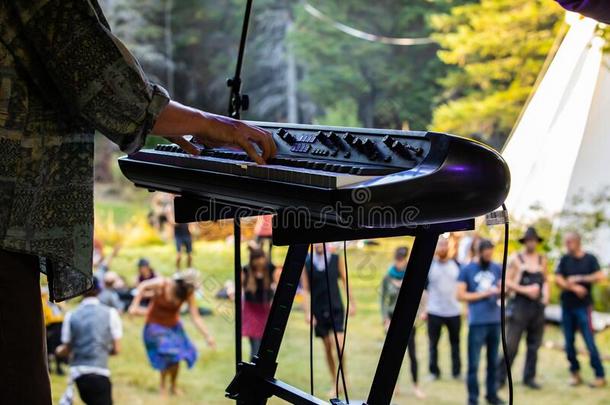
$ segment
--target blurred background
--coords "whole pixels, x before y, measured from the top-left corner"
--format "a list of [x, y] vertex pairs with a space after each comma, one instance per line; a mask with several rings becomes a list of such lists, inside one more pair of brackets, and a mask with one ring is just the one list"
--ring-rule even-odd
[[[551, 0], [309, 0], [255, 0], [243, 74], [244, 92], [250, 96], [251, 108], [242, 117], [250, 120], [311, 123], [333, 125], [439, 131], [475, 138], [501, 151], [568, 30], [564, 11]], [[175, 100], [215, 113], [226, 114], [228, 102], [227, 78], [233, 74], [245, 4], [244, 0], [105, 0], [100, 2], [115, 33], [137, 57], [150, 79], [163, 85]], [[193, 369], [182, 373], [183, 397], [164, 399], [157, 394], [157, 374], [148, 366], [141, 336], [143, 321], [124, 315], [125, 338], [123, 354], [111, 360], [115, 404], [225, 404], [224, 389], [233, 375], [233, 311], [231, 302], [214, 298], [232, 276], [232, 225], [221, 223], [191, 225], [194, 243], [193, 266], [202, 272], [203, 284], [199, 297], [200, 306], [213, 314], [206, 319], [217, 339], [218, 348], [212, 352], [186, 322], [202, 356]], [[158, 274], [171, 275], [175, 270], [175, 250], [170, 233], [156, 222], [158, 201], [148, 191], [136, 189], [120, 174], [116, 161], [120, 151], [101, 135], [96, 135], [95, 236], [101, 255], [114, 258], [109, 266], [129, 286], [138, 275], [137, 261], [145, 257]], [[359, 302], [358, 313], [351, 321], [347, 348], [353, 398], [366, 397], [384, 335], [379, 308], [378, 287], [398, 245], [411, 244], [409, 240], [388, 239], [379, 243], [354, 243], [348, 247], [355, 296]], [[514, 220], [510, 244], [511, 252], [518, 248], [517, 239], [527, 225], [535, 224], [545, 239], [543, 250], [551, 256], [551, 270], [560, 253], [563, 232], [578, 228], [586, 239], [610, 222], [607, 212], [610, 195], [604, 188], [591, 195], [582, 195], [553, 216], [539, 215], [527, 221]], [[517, 387], [517, 403], [526, 404], [547, 401], [564, 405], [585, 399], [590, 404], [610, 404], [610, 391], [567, 388], [567, 369], [559, 328], [550, 326], [540, 356], [540, 375], [546, 389], [534, 392]], [[277, 375], [300, 388], [308, 388], [307, 326], [298, 313], [289, 325]], [[441, 404], [465, 404], [466, 391], [463, 383], [451, 381], [425, 382], [427, 355], [425, 328], [418, 328], [419, 354], [427, 397], [422, 403]], [[594, 291], [596, 310], [610, 313], [610, 285], [597, 285]], [[329, 391], [321, 346], [317, 348], [315, 366], [319, 377], [319, 393]], [[607, 367], [610, 363], [610, 332], [601, 332], [597, 340]], [[401, 378], [402, 394], [396, 397], [396, 404], [413, 403], [406, 371]], [[501, 243], [502, 229], [490, 229], [481, 223], [478, 233]], [[52, 375], [56, 400], [66, 386], [66, 377]], [[244, 224], [244, 240], [255, 237], [254, 219]], [[448, 346], [441, 343], [441, 364], [448, 368]], [[284, 249], [273, 249], [273, 263], [281, 265]], [[163, 142], [160, 138], [149, 137], [148, 146]], [[520, 370], [523, 356], [518, 357], [515, 369]], [[552, 303], [557, 303], [558, 291], [553, 291]], [[596, 35], [607, 36], [603, 26]]]

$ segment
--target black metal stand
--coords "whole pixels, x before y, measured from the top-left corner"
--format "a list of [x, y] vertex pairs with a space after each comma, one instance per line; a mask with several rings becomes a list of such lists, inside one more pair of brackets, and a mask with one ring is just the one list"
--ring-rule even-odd
[[393, 314], [367, 401], [367, 405], [377, 405], [390, 404], [416, 317], [422, 294], [425, 287], [429, 269], [433, 258], [439, 235], [438, 231], [431, 231], [422, 228], [416, 235], [410, 257]]
[[[237, 374], [227, 389], [227, 397], [249, 405], [264, 405], [271, 396], [276, 396], [294, 404], [305, 405], [320, 405], [329, 403], [297, 389], [274, 378], [277, 367], [277, 358], [309, 247], [309, 243], [290, 244], [279, 283], [265, 330], [260, 350], [253, 363], [240, 363]], [[366, 404], [371, 405], [389, 405], [392, 397], [407, 347], [439, 235], [445, 232], [472, 229], [474, 225], [472, 220], [401, 229], [403, 235], [416, 236], [403, 283], [400, 290], [397, 303]], [[312, 243], [332, 239], [332, 231], [338, 230], [333, 227], [326, 227], [322, 229], [299, 231], [295, 238], [300, 241], [304, 238], [303, 232]], [[370, 230], [366, 232], [372, 237], [382, 235], [389, 230]], [[289, 242], [288, 234], [280, 232], [283, 242]], [[335, 405], [344, 403], [334, 398], [331, 403]], [[357, 233], [356, 237], [362, 237], [361, 233]]]
[[[301, 405], [320, 405], [329, 403], [285, 383], [275, 379], [278, 355], [310, 244], [323, 242], [380, 238], [392, 236], [414, 236], [415, 240], [397, 302], [367, 401], [366, 405], [389, 405], [391, 400], [407, 347], [439, 235], [448, 232], [464, 231], [474, 229], [474, 219], [446, 223], [395, 228], [351, 229], [328, 225], [317, 228], [283, 228], [280, 221], [274, 221], [273, 238], [274, 245], [289, 245], [288, 251], [267, 322], [259, 352], [252, 363], [239, 362], [236, 375], [226, 390], [227, 397], [246, 405], [264, 405], [271, 396], [276, 396], [290, 403]], [[249, 215], [269, 214], [269, 211], [244, 210], [225, 204], [215, 204], [213, 209], [201, 211], [201, 207], [211, 207], [210, 202], [198, 197], [181, 196], [174, 200], [176, 222], [189, 222], [226, 219]], [[236, 225], [236, 304], [239, 293], [237, 276], [240, 232]], [[331, 399], [331, 405], [346, 405], [337, 399]], [[236, 305], [236, 323], [241, 324]], [[241, 332], [236, 326], [236, 339], [240, 338]], [[241, 352], [241, 347], [236, 341], [236, 350]]]

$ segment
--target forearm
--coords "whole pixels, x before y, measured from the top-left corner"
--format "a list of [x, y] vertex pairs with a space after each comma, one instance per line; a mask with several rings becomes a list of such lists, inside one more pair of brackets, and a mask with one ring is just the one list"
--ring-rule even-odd
[[198, 330], [205, 338], [209, 338], [210, 337], [210, 333], [208, 328], [204, 321], [202, 320], [200, 316], [194, 316], [196, 317], [192, 317], [193, 322], [195, 326]]
[[478, 292], [463, 292], [458, 298], [459, 300], [464, 302], [468, 302], [468, 303], [477, 301], [488, 298], [490, 296], [486, 293]]
[[605, 274], [601, 271], [597, 271], [597, 272], [584, 276], [583, 277], [583, 282], [591, 284], [593, 284], [601, 282], [605, 279]]
[[557, 275], [555, 279], [555, 283], [560, 289], [565, 290], [570, 290], [571, 286], [569, 282], [562, 276]]
[[186, 106], [174, 101], [171, 101], [159, 114], [151, 132], [152, 134], [167, 137], [179, 137], [185, 135], [196, 135], [202, 132], [209, 124], [210, 119], [214, 116], [197, 109]]

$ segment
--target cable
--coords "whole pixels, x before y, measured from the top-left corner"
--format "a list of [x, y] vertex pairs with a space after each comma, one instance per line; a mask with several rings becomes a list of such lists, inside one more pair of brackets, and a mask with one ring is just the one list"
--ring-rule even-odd
[[382, 43], [382, 44], [404, 46], [423, 45], [435, 43], [435, 41], [431, 38], [398, 38], [382, 36], [365, 32], [346, 25], [334, 20], [330, 17], [324, 14], [319, 10], [307, 2], [304, 7], [305, 11], [315, 18], [330, 24], [336, 29], [344, 33], [353, 37], [371, 42]]
[[[346, 241], [344, 241], [343, 246], [345, 269], [345, 277], [346, 299], [346, 312], [344, 324], [344, 336], [342, 344], [341, 351], [339, 354], [339, 362], [342, 364], [345, 347], [346, 343], [347, 335], [348, 322], [350, 311], [350, 295], [348, 270], [347, 255], [347, 248]], [[337, 370], [336, 380], [336, 384], [338, 387], [339, 374], [339, 370]], [[345, 391], [346, 401], [349, 405], [349, 397], [346, 389]], [[343, 375], [343, 370], [341, 372]]]
[[[328, 261], [327, 254], [326, 245], [327, 244], [323, 243], [323, 251], [325, 267], [325, 273], [327, 285], [327, 296], [329, 307], [331, 325], [332, 325], [333, 332], [335, 344], [338, 356], [338, 370], [337, 374], [340, 373], [345, 394], [347, 395], [347, 387], [343, 370], [342, 359], [340, 345], [338, 339], [337, 331], [336, 326], [334, 320], [334, 312], [330, 290], [330, 278], [328, 270]], [[336, 379], [336, 393], [338, 398], [339, 385], [338, 379]], [[347, 397], [346, 400], [347, 403]]]
[[309, 309], [309, 352], [310, 360], [309, 358], [310, 366], [310, 391], [312, 396], [315, 396], [314, 389], [314, 370], [313, 347], [313, 301], [311, 298], [311, 291], [313, 291], [313, 246], [314, 245], [310, 244], [310, 248], [309, 279], [310, 298]]
[[502, 207], [505, 217], [504, 249], [503, 256], [503, 263], [501, 283], [501, 338], [504, 357], [504, 361], [507, 373], [507, 377], [509, 394], [509, 405], [513, 405], [513, 383], [512, 374], [507, 347], [506, 328], [506, 275], [508, 256], [509, 228], [508, 211], [504, 203]]

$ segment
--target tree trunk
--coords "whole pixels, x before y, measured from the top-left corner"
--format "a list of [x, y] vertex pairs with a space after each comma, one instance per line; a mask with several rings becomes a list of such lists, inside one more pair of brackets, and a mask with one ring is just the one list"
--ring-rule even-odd
[[286, 41], [293, 26], [293, 22], [290, 16], [288, 14], [288, 22], [286, 26], [286, 33], [285, 40], [287, 64], [286, 77], [287, 113], [287, 122], [294, 123], [298, 122], [298, 88], [297, 83], [298, 81], [296, 60], [292, 46], [289, 41]]
[[167, 62], [166, 75], [166, 85], [170, 96], [174, 96], [174, 74], [175, 66], [173, 58], [172, 12], [173, 6], [173, 0], [165, 0], [164, 21], [164, 38]]

